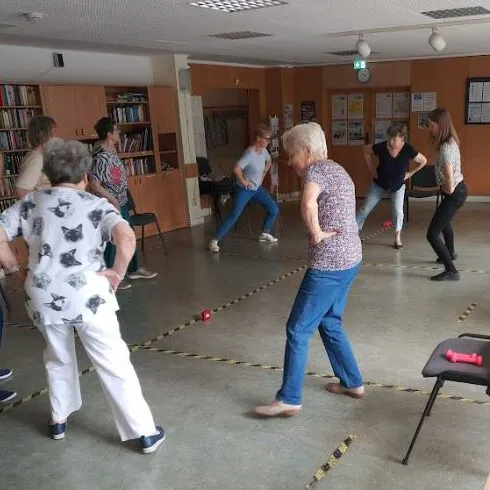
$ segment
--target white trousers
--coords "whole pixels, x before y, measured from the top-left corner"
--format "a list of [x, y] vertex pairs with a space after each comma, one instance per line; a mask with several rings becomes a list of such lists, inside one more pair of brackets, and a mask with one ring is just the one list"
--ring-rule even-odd
[[[84, 323], [76, 326], [79, 337], [91, 361], [95, 367], [110, 406], [121, 441], [139, 438], [140, 436], [154, 434], [156, 429], [151, 412], [142, 394], [141, 387], [130, 358], [127, 346], [121, 337], [116, 313], [104, 318], [97, 323]], [[52, 420], [58, 423], [66, 420], [71, 413], [80, 409], [82, 403], [73, 327], [65, 325], [46, 325], [39, 328], [45, 339], [47, 346], [44, 352], [44, 358], [48, 381]]]

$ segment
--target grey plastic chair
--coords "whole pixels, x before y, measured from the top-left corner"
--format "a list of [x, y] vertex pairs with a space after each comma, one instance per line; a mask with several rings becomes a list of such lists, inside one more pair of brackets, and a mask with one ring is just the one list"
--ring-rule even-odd
[[411, 177], [409, 184], [405, 193], [405, 205], [406, 209], [405, 214], [407, 222], [409, 221], [409, 198], [423, 198], [436, 196], [436, 208], [438, 207], [441, 196], [441, 192], [436, 180], [435, 167], [432, 165], [426, 165]]
[[[433, 377], [437, 378], [407, 452], [403, 460], [404, 465], [408, 464], [409, 457], [413, 449], [425, 419], [429, 416], [439, 392], [446, 381], [450, 381], [487, 387], [487, 395], [490, 395], [490, 389], [489, 385], [490, 375], [490, 336], [469, 333], [465, 333], [456, 338], [448, 339], [442, 342], [435, 348], [422, 372], [423, 378]], [[445, 354], [447, 350], [451, 350], [455, 352], [474, 353], [482, 356], [482, 365], [478, 366], [466, 363], [454, 363], [446, 359]]]

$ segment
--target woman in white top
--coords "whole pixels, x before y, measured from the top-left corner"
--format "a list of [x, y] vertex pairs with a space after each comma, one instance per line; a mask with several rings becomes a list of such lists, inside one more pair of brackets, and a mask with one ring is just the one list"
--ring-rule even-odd
[[[129, 351], [120, 334], [117, 316], [118, 304], [114, 293], [124, 275], [135, 248], [135, 237], [133, 231], [112, 204], [85, 191], [88, 170], [93, 161], [85, 145], [76, 141], [65, 142], [59, 139], [48, 143], [43, 155], [43, 170], [52, 188], [29, 193], [0, 215], [0, 264], [7, 274], [19, 273], [20, 267], [6, 242], [22, 236], [29, 246], [29, 261], [25, 287], [27, 312], [47, 343], [44, 358], [48, 380], [51, 409], [50, 434], [53, 439], [64, 439], [68, 417], [82, 406], [74, 337], [74, 327], [91, 361], [94, 365], [109, 402], [121, 440], [139, 439], [143, 453], [154, 452], [166, 437], [163, 428], [155, 425], [149, 408], [142, 394], [138, 379], [129, 357]], [[117, 249], [114, 264], [108, 270], [104, 264], [103, 251], [108, 241], [115, 242]]]
[[[438, 256], [438, 260], [444, 264], [445, 271], [430, 278], [434, 281], [459, 280], [459, 274], [452, 261], [456, 258], [454, 243], [454, 235], [451, 222], [458, 211], [463, 205], [467, 197], [467, 190], [461, 170], [461, 161], [459, 145], [459, 139], [451, 119], [450, 113], [445, 108], [437, 108], [428, 114], [429, 124], [429, 130], [432, 143], [438, 151], [435, 165], [436, 179], [442, 194], [442, 201], [432, 219], [427, 232], [427, 239]], [[440, 239], [442, 234], [444, 241]]]

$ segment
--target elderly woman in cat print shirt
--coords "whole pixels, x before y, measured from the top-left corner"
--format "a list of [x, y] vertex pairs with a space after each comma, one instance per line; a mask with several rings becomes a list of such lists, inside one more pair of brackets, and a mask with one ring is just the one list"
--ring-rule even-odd
[[[44, 171], [53, 188], [29, 193], [0, 215], [0, 264], [8, 274], [20, 273], [20, 268], [7, 243], [21, 235], [29, 246], [29, 263], [25, 286], [27, 312], [44, 337], [47, 346], [44, 354], [51, 408], [50, 435], [54, 440], [64, 439], [69, 415], [80, 409], [82, 403], [74, 339], [74, 327], [98, 374], [109, 402], [121, 440], [139, 439], [143, 454], [154, 452], [164, 440], [165, 433], [162, 427], [155, 426], [151, 412], [143, 397], [138, 379], [129, 358], [129, 351], [120, 334], [116, 312], [118, 305], [114, 293], [124, 275], [135, 248], [135, 237], [133, 231], [111, 203], [84, 191], [87, 181], [86, 174], [92, 162], [91, 155], [81, 142], [57, 140], [49, 143], [44, 153]], [[109, 239], [118, 246], [113, 268], [106, 269], [103, 258], [104, 247]]]

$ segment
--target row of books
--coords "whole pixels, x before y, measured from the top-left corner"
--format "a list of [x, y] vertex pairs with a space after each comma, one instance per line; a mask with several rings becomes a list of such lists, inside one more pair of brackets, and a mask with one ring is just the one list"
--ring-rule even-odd
[[14, 197], [16, 192], [15, 189], [15, 184], [16, 176], [4, 176], [0, 178], [0, 198], [13, 197]]
[[24, 157], [24, 154], [15, 153], [17, 154], [8, 154], [4, 155], [4, 175], [15, 175], [20, 173], [20, 169], [21, 163]]
[[0, 92], [0, 106], [30, 106], [39, 105], [39, 102], [36, 87], [32, 86], [18, 85], [2, 85]]
[[18, 131], [14, 130], [12, 131], [4, 132], [0, 132], [0, 151], [11, 150], [24, 149], [28, 148], [27, 132], [23, 131]]
[[153, 158], [148, 158], [125, 159], [124, 161], [126, 165], [128, 176], [143, 175], [151, 173], [155, 173], [155, 167]]
[[125, 93], [111, 94], [106, 94], [107, 102], [112, 103], [135, 103], [140, 102], [145, 103], [147, 102], [146, 93], [126, 92]]
[[145, 105], [131, 105], [133, 106], [119, 107], [111, 107], [111, 116], [113, 120], [117, 123], [145, 122], [148, 121], [147, 113]]
[[150, 151], [152, 147], [152, 138], [150, 129], [146, 128], [145, 130], [139, 133], [127, 133], [121, 134], [120, 139], [120, 152], [125, 153], [146, 151]]
[[10, 110], [0, 109], [0, 128], [4, 129], [27, 128], [29, 122], [31, 118], [35, 116], [40, 114], [40, 110], [36, 109], [20, 109]]

